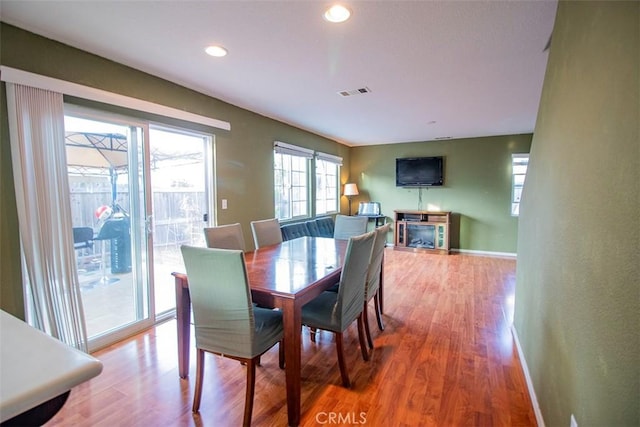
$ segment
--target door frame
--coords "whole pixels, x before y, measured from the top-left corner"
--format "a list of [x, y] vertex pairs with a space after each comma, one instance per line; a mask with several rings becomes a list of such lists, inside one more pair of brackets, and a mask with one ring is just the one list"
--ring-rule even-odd
[[[136, 321], [116, 330], [93, 337], [88, 340], [89, 351], [95, 351], [147, 329], [157, 323], [174, 318], [175, 308], [156, 315], [155, 310], [155, 288], [153, 242], [153, 202], [152, 198], [150, 132], [151, 128], [184, 134], [203, 138], [205, 166], [205, 195], [207, 202], [208, 216], [206, 226], [216, 223], [217, 211], [215, 202], [217, 190], [215, 176], [215, 134], [193, 129], [168, 124], [128, 115], [65, 102], [64, 107], [64, 114], [97, 121], [102, 121], [127, 126], [135, 126], [143, 131], [137, 149], [143, 156], [134, 156], [129, 152], [129, 167], [138, 169], [142, 160], [142, 170], [141, 185], [136, 184], [138, 203], [144, 205], [136, 208], [135, 221], [131, 211], [132, 245], [137, 250], [132, 251], [132, 264], [136, 289], [136, 299], [146, 294], [146, 307], [141, 308], [147, 314], [142, 320]], [[138, 160], [136, 164], [131, 162], [132, 157]], [[130, 191], [130, 201], [133, 197], [133, 191]], [[146, 254], [138, 253], [141, 248]], [[142, 196], [140, 196], [140, 185], [142, 189]], [[136, 305], [136, 310], [140, 310], [140, 306]]]

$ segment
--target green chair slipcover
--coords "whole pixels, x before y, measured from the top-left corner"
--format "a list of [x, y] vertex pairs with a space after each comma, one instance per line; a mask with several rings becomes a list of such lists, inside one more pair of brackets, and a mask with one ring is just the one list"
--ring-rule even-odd
[[373, 341], [370, 332], [368, 320], [368, 302], [374, 297], [376, 318], [380, 331], [384, 330], [384, 326], [380, 310], [380, 296], [379, 292], [383, 263], [384, 250], [386, 243], [387, 234], [390, 227], [390, 223], [380, 227], [375, 230], [375, 237], [370, 261], [367, 273], [367, 279], [365, 289], [365, 295], [363, 313], [363, 322], [369, 346], [373, 350]]
[[343, 239], [345, 240], [351, 237], [363, 234], [367, 232], [367, 228], [368, 218], [363, 216], [360, 217], [354, 216], [336, 215], [333, 238], [338, 239]]
[[257, 249], [261, 247], [268, 246], [280, 243], [283, 241], [280, 225], [277, 219], [274, 218], [265, 220], [251, 221], [251, 226], [255, 247]]
[[204, 228], [205, 240], [208, 248], [231, 249], [245, 251], [245, 243], [241, 225], [238, 223]]
[[181, 248], [188, 278], [194, 318], [196, 348], [197, 348], [197, 374], [192, 412], [198, 412], [201, 398], [204, 369], [204, 351], [214, 353], [246, 363], [247, 375], [247, 387], [245, 399], [244, 426], [250, 425], [255, 384], [255, 370], [260, 356], [280, 341], [280, 368], [284, 367], [282, 338], [283, 334], [282, 315], [279, 311], [252, 306], [251, 294], [242, 251], [182, 246]]
[[358, 331], [363, 358], [368, 361], [368, 352], [365, 341], [363, 328], [362, 315], [365, 290], [365, 284], [369, 262], [375, 236], [373, 232], [350, 238], [348, 244], [343, 265], [338, 292], [324, 292], [313, 300], [303, 306], [302, 311], [302, 323], [313, 329], [322, 329], [335, 332], [338, 360], [344, 387], [351, 387], [344, 359], [342, 334], [353, 321], [358, 320]]

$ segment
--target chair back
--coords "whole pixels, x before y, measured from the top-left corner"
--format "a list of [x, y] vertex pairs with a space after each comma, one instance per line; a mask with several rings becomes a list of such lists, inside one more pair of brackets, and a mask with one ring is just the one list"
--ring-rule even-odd
[[181, 249], [188, 277], [194, 320], [196, 347], [212, 352], [247, 358], [253, 358], [252, 344], [254, 340], [255, 322], [250, 290], [243, 254], [241, 250], [233, 250], [197, 247], [182, 245]]
[[94, 233], [93, 229], [90, 227], [73, 227], [73, 232], [74, 248], [77, 249], [88, 248], [93, 245]]
[[342, 331], [354, 321], [363, 310], [363, 303], [365, 292], [366, 277], [375, 237], [375, 232], [371, 232], [350, 238], [346, 250], [344, 262], [341, 274], [337, 300], [335, 310], [339, 314]]
[[335, 219], [334, 238], [347, 240], [351, 237], [363, 234], [367, 232], [368, 217], [363, 217], [353, 216], [337, 215]]
[[380, 277], [382, 268], [384, 251], [387, 234], [390, 228], [390, 224], [386, 224], [386, 225], [379, 227], [375, 230], [375, 237], [367, 274], [367, 283], [365, 295], [365, 301], [369, 301], [376, 293], [380, 285]]
[[282, 234], [278, 220], [275, 218], [272, 219], [251, 221], [251, 226], [255, 247], [257, 249], [261, 247], [268, 246], [280, 243], [283, 241]]
[[238, 223], [204, 228], [205, 240], [208, 248], [231, 249], [245, 251], [245, 243], [241, 225]]

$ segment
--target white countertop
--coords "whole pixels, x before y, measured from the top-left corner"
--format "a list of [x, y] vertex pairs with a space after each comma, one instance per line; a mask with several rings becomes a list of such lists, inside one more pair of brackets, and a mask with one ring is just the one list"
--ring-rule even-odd
[[100, 374], [102, 370], [102, 363], [93, 357], [61, 342], [32, 327], [23, 321], [0, 310], [0, 422], [3, 422], [57, 396], [86, 381]]

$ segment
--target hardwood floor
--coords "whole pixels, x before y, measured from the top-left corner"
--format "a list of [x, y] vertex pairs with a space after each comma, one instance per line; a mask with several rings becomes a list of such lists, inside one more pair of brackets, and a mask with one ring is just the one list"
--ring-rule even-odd
[[[512, 318], [516, 260], [463, 255], [416, 254], [389, 249], [385, 249], [385, 331], [378, 331], [371, 302], [369, 315], [375, 346], [369, 362], [362, 361], [355, 322], [345, 334], [345, 350], [353, 389], [342, 388], [332, 334], [321, 331], [315, 344], [309, 340], [308, 330], [303, 330], [302, 371], [302, 425], [441, 426], [536, 426], [536, 421], [510, 328]], [[237, 362], [207, 354], [201, 407], [198, 415], [192, 415], [191, 407], [195, 377], [195, 350], [191, 351], [190, 378], [182, 381], [177, 374], [176, 321], [169, 321], [93, 355], [104, 362], [103, 374], [72, 390], [68, 403], [46, 426], [234, 426], [242, 423], [245, 386], [245, 368]], [[257, 368], [253, 426], [287, 425], [284, 380], [284, 372], [278, 368], [277, 346], [262, 357], [262, 366]]]

